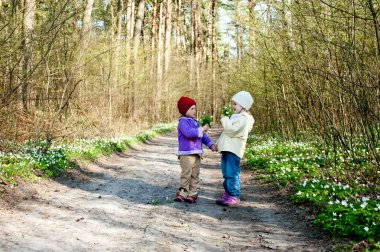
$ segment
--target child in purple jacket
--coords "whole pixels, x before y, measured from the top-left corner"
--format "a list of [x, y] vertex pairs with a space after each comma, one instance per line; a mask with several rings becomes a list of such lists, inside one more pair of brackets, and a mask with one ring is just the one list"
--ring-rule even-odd
[[207, 131], [208, 127], [207, 125], [201, 127], [196, 119], [196, 101], [191, 98], [182, 96], [178, 101], [177, 104], [179, 111], [183, 116], [179, 119], [178, 128], [178, 138], [179, 148], [177, 154], [179, 157], [181, 169], [182, 169], [180, 177], [180, 187], [176, 195], [175, 201], [195, 203], [198, 197], [199, 181], [199, 177], [201, 157], [203, 153], [202, 144], [204, 144], [214, 151], [217, 151], [217, 145], [206, 135], [205, 131]]

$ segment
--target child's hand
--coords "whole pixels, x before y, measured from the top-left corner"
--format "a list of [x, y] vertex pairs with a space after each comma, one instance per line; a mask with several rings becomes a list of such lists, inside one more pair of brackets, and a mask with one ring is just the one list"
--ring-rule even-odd
[[218, 151], [217, 144], [213, 144], [211, 147], [211, 149], [213, 152], [217, 152]]
[[205, 131], [206, 132], [209, 128], [208, 124], [202, 126], [203, 131]]

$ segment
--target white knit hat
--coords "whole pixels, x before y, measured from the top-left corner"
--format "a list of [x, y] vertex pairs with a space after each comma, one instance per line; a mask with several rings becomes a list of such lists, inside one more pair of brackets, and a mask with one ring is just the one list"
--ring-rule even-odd
[[254, 101], [253, 100], [252, 96], [246, 91], [241, 91], [237, 93], [232, 97], [232, 101], [236, 102], [238, 104], [242, 107], [247, 110], [249, 110], [253, 104]]

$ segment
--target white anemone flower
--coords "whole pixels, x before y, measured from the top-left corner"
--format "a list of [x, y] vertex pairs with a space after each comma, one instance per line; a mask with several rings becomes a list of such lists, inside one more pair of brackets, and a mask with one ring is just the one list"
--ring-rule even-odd
[[366, 202], [370, 199], [366, 197], [362, 197], [362, 201], [365, 202]]

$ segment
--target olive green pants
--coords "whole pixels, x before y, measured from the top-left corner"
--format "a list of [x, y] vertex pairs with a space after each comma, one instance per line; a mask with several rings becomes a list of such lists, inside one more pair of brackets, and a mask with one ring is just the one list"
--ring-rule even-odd
[[201, 159], [199, 155], [195, 154], [196, 155], [183, 155], [179, 157], [181, 169], [182, 169], [180, 177], [180, 183], [179, 194], [186, 198], [186, 197], [190, 196], [194, 196], [197, 195], [199, 187], [199, 183], [200, 163]]

